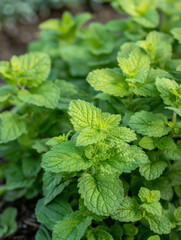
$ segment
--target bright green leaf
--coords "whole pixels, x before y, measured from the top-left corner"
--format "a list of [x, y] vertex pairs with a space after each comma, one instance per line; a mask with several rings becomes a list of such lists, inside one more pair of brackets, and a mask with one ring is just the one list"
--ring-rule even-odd
[[165, 161], [159, 160], [157, 161], [152, 161], [145, 164], [141, 165], [139, 170], [141, 175], [142, 176], [146, 178], [148, 180], [153, 180], [161, 176], [161, 175], [167, 166], [167, 162]]
[[123, 72], [126, 76], [127, 77], [127, 81], [132, 82], [139, 82], [143, 83], [144, 82], [146, 78], [150, 67], [150, 63], [149, 58], [140, 48], [136, 48], [130, 53], [128, 58], [120, 57], [118, 57], [118, 61], [119, 65]]
[[54, 227], [52, 240], [72, 240], [72, 239], [76, 240], [80, 240], [83, 236], [84, 235], [87, 228], [91, 223], [92, 217], [88, 216], [82, 216], [80, 213], [76, 212], [68, 216], [64, 219], [60, 221], [58, 221]]
[[79, 190], [79, 192], [84, 200], [84, 203], [87, 208], [94, 213], [98, 215], [104, 216], [108, 216], [114, 213], [119, 206], [121, 202], [123, 195], [123, 189], [121, 181], [119, 180], [117, 176], [101, 173], [99, 173], [92, 175], [88, 173], [85, 173], [80, 177], [78, 186]]
[[50, 59], [48, 55], [44, 53], [38, 52], [32, 52], [34, 53], [30, 53], [23, 55], [19, 57], [13, 56], [11, 59], [10, 63], [7, 62], [6, 67], [2, 68], [0, 66], [0, 73], [5, 80], [11, 85], [23, 86], [27, 86], [29, 88], [36, 87], [40, 85], [43, 81], [45, 81], [49, 74], [50, 70]]
[[4, 112], [0, 114], [0, 143], [6, 143], [10, 141], [14, 140], [21, 136], [22, 134], [26, 132], [26, 125], [25, 120], [24, 118], [14, 113], [10, 112]]
[[181, 42], [181, 28], [173, 28], [171, 31], [171, 32], [173, 35], [175, 39], [179, 41], [180, 44]]
[[70, 172], [84, 170], [90, 167], [92, 163], [88, 160], [84, 159], [83, 154], [80, 149], [75, 146], [74, 143], [70, 142], [66, 142], [52, 148], [52, 149], [43, 156], [42, 165], [42, 166], [46, 171], [55, 172], [53, 173]]
[[154, 143], [154, 142], [153, 138], [145, 136], [142, 138], [141, 139], [139, 142], [139, 145], [143, 148], [147, 149], [148, 150], [153, 150], [155, 148]]
[[155, 235], [150, 237], [146, 240], [160, 240], [160, 237], [158, 235]]
[[136, 112], [131, 118], [129, 122], [129, 126], [138, 133], [144, 135], [146, 135], [150, 137], [160, 137], [168, 134], [170, 130], [170, 127], [167, 126], [167, 117], [160, 113], [156, 114], [155, 114], [151, 112], [142, 111], [140, 112]]
[[172, 224], [169, 219], [166, 215], [157, 216], [149, 214], [145, 218], [148, 222], [150, 226], [150, 229], [154, 232], [158, 234], [168, 234], [170, 233], [172, 228]]
[[92, 104], [84, 101], [78, 100], [76, 101], [72, 101], [70, 104], [69, 110], [69, 114], [72, 118], [71, 119], [72, 125], [73, 123], [74, 129], [78, 132], [80, 132], [83, 128], [90, 127], [95, 127], [95, 129], [100, 122], [102, 117], [101, 110], [97, 108]]
[[141, 187], [139, 191], [139, 194], [138, 195], [142, 202], [147, 203], [151, 203], [158, 202], [160, 199], [160, 191], [154, 190], [152, 190], [152, 191], [144, 187]]
[[56, 108], [58, 104], [59, 100], [59, 92], [56, 86], [56, 85], [51, 82], [45, 82], [37, 88], [33, 88], [29, 90], [30, 91], [24, 89], [19, 91], [18, 96], [19, 99], [23, 102], [41, 107], [44, 107], [52, 109]]
[[156, 86], [158, 90], [160, 93], [160, 95], [166, 105], [169, 105], [177, 108], [181, 107], [181, 87], [176, 81], [164, 78], [157, 78], [156, 81]]
[[17, 93], [18, 89], [14, 86], [6, 85], [4, 85], [0, 87], [0, 102], [2, 102], [7, 101], [10, 97], [12, 95]]
[[142, 213], [139, 205], [135, 198], [131, 198], [126, 196], [126, 197], [123, 198], [119, 207], [114, 215], [112, 215], [113, 219], [118, 220], [121, 222], [135, 222], [141, 220], [142, 216]]
[[118, 70], [114, 69], [107, 69], [109, 68], [106, 69], [96, 70], [90, 73], [89, 74], [87, 78], [88, 83], [97, 91], [101, 91], [108, 94], [119, 97], [123, 97], [127, 95], [128, 95], [128, 84], [125, 80], [125, 78]]

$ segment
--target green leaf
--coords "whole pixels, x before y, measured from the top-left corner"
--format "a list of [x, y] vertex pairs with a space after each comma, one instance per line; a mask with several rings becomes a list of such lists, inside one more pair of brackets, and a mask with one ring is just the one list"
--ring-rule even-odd
[[145, 137], [141, 138], [140, 142], [139, 140], [139, 145], [143, 148], [147, 149], [148, 150], [153, 150], [155, 147], [153, 138], [147, 136], [143, 136]]
[[160, 199], [160, 191], [156, 190], [152, 190], [152, 191], [144, 187], [141, 187], [139, 191], [139, 194], [138, 195], [142, 202], [147, 203], [154, 203], [159, 201]]
[[142, 213], [139, 205], [135, 198], [131, 198], [126, 196], [126, 197], [123, 198], [119, 207], [115, 213], [112, 217], [113, 219], [118, 220], [121, 222], [135, 222], [141, 220], [142, 216]]
[[164, 154], [167, 158], [168, 159], [174, 160], [177, 161], [181, 160], [181, 140], [178, 140], [176, 144], [173, 144], [169, 146], [168, 147], [164, 152]]
[[130, 146], [128, 145], [124, 145], [126, 146], [122, 148], [117, 157], [117, 159], [120, 164], [120, 169], [125, 172], [130, 172], [133, 170], [134, 170], [142, 164], [148, 162], [148, 158], [144, 151], [140, 148], [134, 145]]
[[23, 169], [18, 166], [18, 164], [11, 165], [8, 169], [7, 167], [6, 174], [6, 190], [11, 191], [16, 189], [25, 188], [27, 189], [28, 188], [34, 183], [35, 179], [36, 178], [27, 178], [23, 173]]
[[51, 147], [53, 147], [62, 143], [66, 141], [66, 137], [63, 135], [59, 135], [61, 136], [51, 138], [44, 144]]
[[77, 146], [85, 146], [91, 144], [96, 143], [103, 140], [107, 137], [109, 137], [112, 133], [113, 129], [117, 128], [121, 119], [121, 115], [115, 115], [107, 113], [102, 113], [100, 109], [96, 108], [93, 104], [80, 100], [76, 100], [78, 101], [71, 101], [69, 109], [69, 113], [72, 117], [71, 121], [75, 129], [79, 134], [77, 138]]
[[148, 162], [148, 158], [147, 156], [142, 149], [134, 145], [131, 146], [127, 144], [123, 144], [125, 145], [120, 146], [120, 150], [121, 151], [117, 152], [111, 156], [109, 158], [107, 161], [100, 162], [100, 167], [101, 171], [111, 173], [113, 172], [121, 174], [122, 172], [126, 172], [128, 173], [134, 170], [142, 164]]
[[121, 116], [117, 114], [103, 113], [102, 114], [102, 120], [100, 124], [100, 128], [102, 129], [102, 128], [110, 134], [114, 128], [115, 130], [119, 124], [121, 120]]
[[93, 228], [88, 232], [87, 236], [87, 240], [114, 240], [112, 236], [105, 230], [98, 227], [97, 228]]
[[112, 142], [119, 142], [120, 144], [120, 141], [128, 142], [128, 143], [133, 141], [137, 139], [136, 135], [134, 131], [126, 127], [118, 127], [116, 128], [111, 131], [111, 135], [109, 136], [109, 140]]
[[10, 63], [6, 63], [6, 67], [2, 68], [0, 68], [0, 73], [3, 78], [11, 85], [15, 85], [22, 86], [26, 85], [29, 88], [36, 87], [40, 85], [43, 81], [45, 81], [49, 74], [50, 70], [50, 60], [49, 56], [44, 53], [36, 52], [32, 52], [34, 53], [29, 53], [21, 56], [19, 57], [13, 56], [11, 59]]
[[45, 172], [43, 176], [43, 187], [44, 203], [47, 204], [50, 202], [58, 195], [70, 184], [70, 180], [64, 180], [63, 175], [62, 176], [59, 172], [58, 174], [49, 172]]
[[68, 214], [72, 213], [72, 209], [68, 202], [67, 202], [59, 197], [55, 199], [50, 203], [46, 205], [45, 206], [44, 199], [40, 199], [37, 204], [36, 207], [35, 211], [36, 215], [38, 221], [43, 224], [50, 230], [52, 230], [57, 221], [61, 220]]
[[56, 31], [62, 35], [65, 36], [71, 31], [74, 26], [75, 25], [73, 16], [69, 11], [65, 11], [62, 16], [62, 17], [61, 21], [56, 19], [51, 19], [46, 21], [41, 24], [40, 25], [40, 29], [45, 30], [52, 30]]
[[159, 77], [170, 77], [170, 76], [166, 71], [159, 69], [153, 69], [151, 68], [148, 73], [148, 74], [143, 83], [134, 83], [133, 90], [136, 95], [141, 96], [148, 97], [146, 96], [157, 97], [159, 94], [156, 87], [155, 82], [156, 78]]
[[102, 54], [109, 54], [113, 51], [114, 45], [114, 40], [113, 36], [107, 29], [103, 24], [97, 22], [93, 22], [95, 23], [90, 24], [89, 28], [87, 29], [86, 33], [83, 37], [88, 43], [88, 48], [91, 53], [98, 56]]
[[88, 12], [82, 12], [84, 13], [79, 13], [79, 14], [75, 16], [75, 23], [80, 27], [85, 24], [85, 23], [93, 18], [93, 15]]
[[[152, 181], [147, 182], [146, 185], [148, 188], [156, 190], [159, 190], [161, 194], [161, 199], [168, 201], [172, 201], [171, 200], [173, 196], [173, 191], [171, 186], [171, 182], [170, 179], [168, 179], [164, 177], [161, 177], [157, 179]], [[179, 182], [180, 182], [180, 178], [179, 178]], [[180, 174], [180, 173], [178, 170], [179, 174]], [[179, 176], [181, 175], [177, 176], [179, 177]]]
[[88, 94], [79, 88], [74, 84], [68, 81], [60, 80], [59, 79], [55, 80], [55, 82], [56, 85], [59, 90], [60, 97], [58, 107], [60, 109], [65, 109], [67, 110], [71, 101], [75, 99], [89, 99]]
[[173, 111], [181, 117], [181, 109], [176, 108], [172, 107], [167, 107], [165, 108]]
[[164, 78], [157, 78], [156, 81], [156, 86], [158, 90], [160, 93], [160, 95], [166, 105], [169, 105], [177, 108], [181, 107], [181, 86], [176, 82], [173, 80], [168, 79]]
[[[161, 33], [162, 32], [152, 31], [147, 35], [146, 40], [142, 41], [140, 41], [137, 43], [140, 47], [144, 49], [150, 58], [151, 63], [155, 66], [159, 66], [163, 68], [171, 58], [172, 56], [172, 48], [171, 43], [172, 39], [169, 35]], [[161, 69], [156, 69], [157, 72], [157, 70], [159, 71]], [[167, 51], [164, 50], [167, 49]]]
[[179, 41], [180, 44], [181, 42], [181, 28], [173, 28], [171, 31], [171, 32], [173, 35], [175, 39]]
[[4, 85], [0, 87], [0, 102], [4, 102], [8, 100], [11, 96], [12, 95], [17, 93], [18, 89], [16, 87], [8, 85]]
[[97, 126], [101, 121], [102, 116], [101, 111], [101, 110], [97, 108], [92, 104], [81, 100], [77, 100], [75, 101], [71, 101], [69, 108], [69, 114], [72, 118], [71, 119], [72, 125], [73, 123], [74, 129], [78, 132], [87, 127], [94, 127], [96, 128]]
[[174, 215], [177, 221], [180, 222], [181, 222], [181, 206], [177, 208], [176, 208], [174, 212]]
[[169, 136], [164, 136], [166, 137], [163, 137], [157, 140], [155, 138], [155, 143], [157, 148], [161, 150], [172, 150], [170, 149], [174, 150], [172, 149], [176, 150], [176, 145], [173, 139]]
[[48, 147], [46, 146], [47, 138], [43, 139], [45, 138], [43, 138], [39, 140], [35, 140], [34, 144], [32, 145], [32, 149], [36, 150], [38, 154], [39, 153], [44, 153], [48, 151]]
[[123, 97], [129, 94], [128, 90], [129, 90], [128, 84], [125, 80], [125, 77], [116, 69], [111, 69], [105, 68], [107, 69], [96, 70], [90, 73], [89, 74], [87, 78], [88, 83], [97, 91], [101, 91], [108, 94], [119, 97]]
[[160, 113], [156, 114], [152, 113], [153, 112], [142, 111], [134, 114], [131, 118], [129, 122], [129, 126], [138, 133], [144, 135], [146, 135], [150, 137], [160, 137], [168, 134], [170, 130], [170, 127], [167, 126], [167, 117]]
[[160, 237], [158, 235], [155, 235], [150, 237], [146, 240], [160, 240]]
[[125, 12], [132, 16], [137, 17], [137, 16], [141, 16], [150, 11], [150, 10], [154, 10], [156, 7], [156, 1], [154, 0], [153, 1], [149, 0], [142, 0], [138, 1], [130, 0], [118, 0], [118, 2]]
[[40, 227], [35, 236], [35, 240], [51, 240], [51, 237], [47, 229], [43, 227]]
[[128, 58], [120, 57], [118, 57], [118, 62], [120, 67], [127, 78], [126, 80], [130, 82], [139, 82], [143, 83], [145, 79], [146, 78], [150, 67], [150, 63], [149, 58], [140, 48], [136, 48], [130, 53]]
[[83, 236], [84, 235], [87, 228], [91, 223], [92, 219], [92, 217], [88, 216], [83, 216], [78, 212], [76, 212], [68, 216], [64, 219], [60, 221], [58, 221], [54, 227], [52, 240], [72, 240], [72, 239], [76, 240], [80, 240]]
[[135, 234], [136, 236], [138, 232], [138, 228], [134, 226], [135, 225], [131, 223], [127, 223], [123, 225], [124, 233], [128, 238], [129, 240], [129, 236], [131, 238], [135, 236]]
[[180, 161], [176, 161], [178, 162], [174, 162], [171, 166], [170, 164], [169, 170], [166, 174], [166, 178], [170, 185], [173, 186], [181, 185], [181, 163]]
[[29, 156], [25, 157], [23, 157], [22, 160], [22, 168], [24, 176], [26, 176], [28, 178], [32, 177], [36, 177], [36, 176], [41, 169], [40, 163], [40, 159], [36, 158], [34, 159], [33, 157]]
[[162, 205], [158, 202], [155, 202], [151, 203], [145, 203], [140, 206], [148, 213], [150, 213], [157, 216], [161, 216], [162, 214], [163, 209], [162, 211]]
[[19, 99], [24, 102], [28, 104], [35, 105], [40, 107], [44, 107], [52, 109], [56, 108], [58, 106], [59, 98], [59, 92], [57, 86], [51, 82], [46, 82], [39, 86], [40, 87], [30, 89], [29, 91], [25, 89], [19, 91], [18, 96]]
[[167, 166], [167, 162], [162, 160], [155, 160], [157, 161], [152, 161], [145, 164], [141, 165], [139, 170], [141, 175], [142, 176], [146, 178], [148, 180], [153, 180], [161, 176], [163, 172]]
[[123, 197], [123, 189], [121, 181], [115, 176], [109, 174], [99, 173], [92, 175], [88, 173], [84, 173], [80, 178], [78, 184], [79, 192], [84, 200], [84, 203], [87, 208], [94, 213], [101, 216], [108, 216], [114, 213], [119, 206]]
[[5, 209], [1, 216], [0, 221], [0, 237], [4, 236], [8, 236], [15, 232], [17, 229], [17, 224], [15, 218], [16, 220], [17, 213], [17, 209], [13, 207], [9, 207]]
[[86, 146], [90, 144], [97, 143], [99, 141], [105, 140], [104, 139], [108, 136], [103, 132], [98, 131], [100, 130], [92, 129], [91, 127], [87, 127], [83, 129], [78, 136], [77, 139], [76, 145], [79, 146]]
[[132, 42], [125, 42], [121, 47], [119, 52], [118, 53], [117, 59], [118, 57], [118, 59], [121, 58], [129, 58], [130, 53], [134, 51], [138, 46], [137, 47], [136, 43]]
[[157, 11], [153, 10], [150, 11], [145, 14], [145, 15], [137, 17], [134, 17], [133, 20], [139, 24], [147, 28], [154, 28], [158, 26], [159, 22], [159, 15]]
[[4, 112], [0, 114], [0, 143], [6, 143], [10, 141], [14, 140], [21, 136], [22, 134], [26, 132], [26, 124], [25, 119], [24, 119], [20, 116], [17, 114], [10, 112]]
[[160, 216], [149, 214], [150, 215], [146, 215], [145, 218], [148, 222], [150, 226], [150, 228], [154, 233], [161, 234], [168, 234], [170, 233], [172, 228], [172, 224], [169, 219], [166, 215], [162, 215]]
[[66, 142], [52, 148], [52, 149], [43, 156], [43, 158], [41, 166], [47, 171], [54, 172], [54, 173], [69, 172], [79, 171], [84, 170], [90, 167], [91, 166], [91, 162], [83, 157], [83, 154], [79, 148], [75, 146], [73, 142]]

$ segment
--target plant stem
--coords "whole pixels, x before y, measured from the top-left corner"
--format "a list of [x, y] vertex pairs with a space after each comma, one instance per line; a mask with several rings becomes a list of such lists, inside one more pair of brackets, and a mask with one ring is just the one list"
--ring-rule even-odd
[[176, 120], [177, 116], [176, 112], [173, 113], [172, 121], [174, 125], [176, 124]]

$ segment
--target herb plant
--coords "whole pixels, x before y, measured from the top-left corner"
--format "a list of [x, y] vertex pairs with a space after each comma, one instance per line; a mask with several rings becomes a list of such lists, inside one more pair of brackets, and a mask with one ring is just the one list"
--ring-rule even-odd
[[[112, 5], [119, 11], [124, 11], [131, 16], [122, 20], [111, 21], [104, 25], [99, 23], [86, 23], [92, 16], [86, 13], [74, 17], [68, 12], [64, 13], [62, 20], [49, 20], [41, 25], [42, 31], [40, 40], [30, 46], [31, 53], [18, 57], [13, 57], [10, 62], [0, 62], [0, 75], [8, 83], [0, 88], [0, 97], [2, 113], [0, 115], [0, 148], [3, 155], [9, 162], [0, 166], [0, 176], [6, 179], [6, 184], [1, 187], [0, 191], [8, 202], [23, 196], [30, 198], [42, 193], [43, 197], [38, 201], [35, 211], [37, 219], [41, 226], [36, 235], [36, 240], [99, 240], [181, 240], [181, 163], [181, 59], [180, 55], [181, 29], [178, 24], [180, 20], [179, 1], [113, 1]], [[36, 52], [41, 49], [44, 53]]]
[[[23, 196], [30, 198], [35, 197], [41, 190], [41, 169], [40, 167], [41, 153], [46, 152], [48, 149], [45, 143], [49, 138], [57, 134], [62, 130], [62, 132], [71, 130], [71, 126], [67, 121], [67, 115], [65, 111], [70, 100], [82, 95], [86, 100], [86, 94], [75, 86], [62, 80], [50, 81], [47, 80], [50, 70], [50, 58], [44, 53], [37, 52], [23, 55], [19, 57], [13, 56], [10, 62], [0, 62], [0, 74], [7, 84], [0, 87], [0, 96], [1, 108], [5, 110], [0, 114], [0, 152], [9, 162], [1, 166], [1, 178], [6, 178], [6, 184], [1, 187], [1, 193], [3, 193], [6, 200], [11, 201]], [[65, 98], [68, 91], [70, 99]]]
[[57, 19], [51, 19], [44, 22], [40, 25], [41, 32], [39, 40], [33, 43], [29, 46], [30, 51], [42, 51], [51, 56], [52, 65], [52, 69], [51, 78], [59, 77], [70, 81], [71, 80], [77, 81], [84, 80], [89, 71], [99, 67], [108, 66], [114, 66], [116, 62], [116, 55], [119, 48], [121, 44], [124, 40], [124, 38], [120, 38], [117, 34], [113, 33], [107, 26], [97, 22], [87, 23], [94, 17], [89, 13], [81, 13], [74, 17], [70, 12], [66, 11], [62, 16], [61, 20]]

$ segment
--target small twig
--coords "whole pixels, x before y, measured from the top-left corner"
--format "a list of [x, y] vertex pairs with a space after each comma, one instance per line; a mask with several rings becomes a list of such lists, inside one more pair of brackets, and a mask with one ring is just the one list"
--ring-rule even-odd
[[30, 226], [37, 228], [39, 228], [39, 225], [28, 220], [24, 220], [24, 223]]
[[14, 239], [24, 239], [25, 236], [23, 235], [19, 236], [16, 236], [12, 238]]

